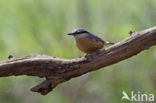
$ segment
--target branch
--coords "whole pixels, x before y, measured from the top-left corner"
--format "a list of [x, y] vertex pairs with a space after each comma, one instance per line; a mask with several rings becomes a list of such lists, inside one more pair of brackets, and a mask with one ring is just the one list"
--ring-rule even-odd
[[156, 45], [156, 27], [154, 27], [140, 32], [136, 32], [132, 35], [126, 39], [112, 46], [107, 48], [104, 50], [100, 51], [100, 53], [96, 53], [91, 55], [75, 59], [64, 59], [51, 56], [43, 55], [39, 55], [27, 56], [23, 58], [12, 59], [6, 61], [0, 62], [0, 77], [5, 77], [15, 75], [15, 76], [22, 75], [35, 76], [42, 77], [46, 78], [46, 80], [40, 84], [32, 88], [31, 87], [31, 91], [37, 92], [43, 94], [41, 95], [45, 95], [48, 93], [59, 84], [64, 82], [67, 81], [72, 78], [77, 77], [86, 73], [89, 72], [100, 69], [100, 68], [108, 66], [128, 58], [135, 55], [144, 50], [154, 45]]

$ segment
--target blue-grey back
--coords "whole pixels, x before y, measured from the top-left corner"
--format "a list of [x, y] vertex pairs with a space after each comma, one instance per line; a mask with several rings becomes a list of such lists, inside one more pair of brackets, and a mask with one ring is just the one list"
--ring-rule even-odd
[[104, 42], [104, 40], [90, 33], [88, 33], [88, 37], [91, 39], [98, 41]]

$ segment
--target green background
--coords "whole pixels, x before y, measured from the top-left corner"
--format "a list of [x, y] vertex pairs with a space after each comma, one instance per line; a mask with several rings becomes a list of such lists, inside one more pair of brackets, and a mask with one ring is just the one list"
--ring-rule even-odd
[[[2, 61], [7, 59], [8, 55], [12, 54], [15, 58], [35, 54], [44, 54], [61, 57], [62, 58], [76, 58], [85, 55], [76, 48], [74, 39], [66, 34], [79, 27], [84, 28], [93, 33], [107, 40], [114, 42], [118, 42], [128, 37], [129, 37], [129, 30], [140, 31], [155, 26], [156, 22], [156, 0], [0, 0], [0, 60]], [[106, 69], [101, 69], [71, 80], [56, 87], [52, 92], [45, 96], [35, 93], [29, 91], [29, 88], [44, 80], [36, 77], [21, 76], [15, 77], [15, 76], [0, 78], [0, 103], [120, 103], [121, 101], [123, 90], [129, 94], [132, 91], [150, 94], [151, 93], [156, 94], [156, 48], [152, 46], [149, 50], [144, 51], [133, 57], [118, 63], [105, 68]], [[129, 101], [124, 100], [123, 103], [129, 103]]]

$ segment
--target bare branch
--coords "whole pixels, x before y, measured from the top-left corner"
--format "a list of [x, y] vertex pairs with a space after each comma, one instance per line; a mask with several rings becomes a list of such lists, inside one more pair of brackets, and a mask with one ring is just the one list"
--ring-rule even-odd
[[154, 27], [140, 32], [136, 32], [132, 35], [126, 39], [114, 45], [103, 50], [99, 53], [97, 53], [87, 56], [75, 59], [64, 59], [51, 56], [43, 55], [39, 55], [27, 56], [23, 58], [12, 59], [10, 60], [4, 61], [0, 63], [0, 77], [3, 77], [15, 75], [15, 76], [22, 75], [35, 76], [42, 77], [46, 78], [46, 80], [40, 84], [36, 86], [31, 89], [32, 91], [40, 93], [44, 95], [48, 93], [59, 84], [66, 81], [70, 79], [84, 74], [91, 71], [101, 69], [99, 68], [105, 67], [123, 60], [128, 58], [139, 53], [140, 52], [154, 45], [156, 45], [156, 27]]

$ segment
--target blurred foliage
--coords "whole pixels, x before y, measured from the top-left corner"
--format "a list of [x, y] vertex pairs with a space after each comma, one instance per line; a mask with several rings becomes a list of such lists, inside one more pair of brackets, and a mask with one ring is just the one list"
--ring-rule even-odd
[[[64, 58], [76, 58], [85, 55], [77, 49], [73, 38], [66, 35], [69, 32], [78, 27], [85, 28], [101, 37], [113, 42], [118, 42], [129, 36], [128, 32], [131, 30], [139, 31], [156, 25], [156, 0], [67, 0], [0, 0], [0, 60], [6, 60], [9, 54], [15, 57], [21, 57], [33, 54], [44, 54], [56, 56]], [[156, 48], [153, 47], [129, 59], [105, 68], [82, 76], [71, 80], [59, 86], [46, 96], [42, 96], [39, 94], [30, 92], [28, 88], [42, 81], [38, 78], [24, 76], [14, 77], [0, 78], [0, 103], [120, 103], [123, 90], [129, 93], [133, 91], [137, 92], [140, 91], [144, 93], [156, 93]], [[124, 101], [124, 103], [128, 103], [130, 102]]]

